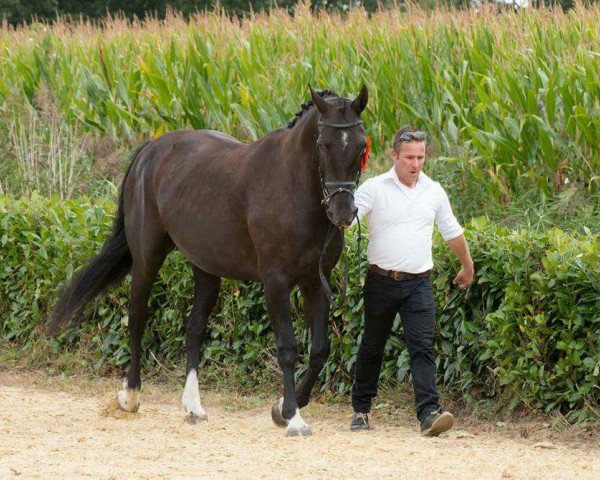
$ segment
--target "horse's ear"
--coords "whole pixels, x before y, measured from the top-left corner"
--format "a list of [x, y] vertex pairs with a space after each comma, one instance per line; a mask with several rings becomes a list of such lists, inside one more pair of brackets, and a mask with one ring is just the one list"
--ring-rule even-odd
[[317, 107], [318, 111], [322, 114], [324, 114], [327, 112], [329, 105], [318, 93], [314, 91], [310, 85], [309, 83], [309, 87], [313, 104]]
[[359, 115], [365, 109], [368, 101], [368, 89], [364, 83], [359, 94], [352, 103], [352, 107]]

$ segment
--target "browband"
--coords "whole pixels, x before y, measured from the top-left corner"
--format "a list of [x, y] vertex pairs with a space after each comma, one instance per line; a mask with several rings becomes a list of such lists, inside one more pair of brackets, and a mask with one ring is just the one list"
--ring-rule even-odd
[[322, 126], [326, 126], [336, 128], [349, 128], [363, 124], [363, 121], [359, 119], [360, 120], [354, 121], [356, 122], [342, 124], [326, 122], [319, 120], [318, 124]]

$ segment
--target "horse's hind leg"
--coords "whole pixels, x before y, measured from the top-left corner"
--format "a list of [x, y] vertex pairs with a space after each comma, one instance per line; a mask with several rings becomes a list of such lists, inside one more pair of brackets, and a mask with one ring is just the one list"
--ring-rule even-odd
[[186, 411], [186, 421], [194, 424], [198, 420], [207, 419], [207, 415], [201, 406], [200, 399], [197, 373], [198, 369], [200, 348], [205, 338], [209, 316], [217, 301], [221, 283], [221, 279], [205, 272], [193, 266], [195, 286], [195, 293], [192, 311], [187, 323], [186, 336], [187, 363], [186, 372], [186, 383], [181, 401]]
[[160, 238], [153, 242], [148, 237], [143, 255], [136, 255], [132, 248], [133, 261], [131, 275], [132, 275], [128, 325], [130, 335], [131, 361], [127, 376], [124, 382], [124, 389], [117, 393], [117, 398], [120, 408], [128, 412], [136, 412], [139, 407], [139, 395], [141, 384], [140, 372], [141, 368], [141, 343], [149, 311], [148, 302], [153, 284], [160, 268], [169, 250], [167, 237], [164, 233]]

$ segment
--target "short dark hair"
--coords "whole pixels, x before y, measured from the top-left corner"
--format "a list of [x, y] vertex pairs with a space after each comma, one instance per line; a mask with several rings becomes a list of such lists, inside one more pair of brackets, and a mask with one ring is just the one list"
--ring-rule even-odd
[[400, 144], [405, 142], [401, 141], [401, 136], [406, 133], [413, 133], [418, 132], [423, 130], [416, 127], [409, 125], [405, 125], [398, 130], [395, 135], [392, 143], [392, 147], [397, 153]]

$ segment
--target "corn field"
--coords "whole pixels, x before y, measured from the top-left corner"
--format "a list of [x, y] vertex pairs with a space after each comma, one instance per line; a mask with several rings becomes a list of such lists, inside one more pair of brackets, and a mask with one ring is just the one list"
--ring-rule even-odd
[[[164, 21], [129, 22], [119, 18], [107, 19], [102, 25], [55, 23], [13, 29], [5, 24], [0, 30], [0, 129], [15, 147], [21, 131], [31, 131], [30, 113], [43, 111], [41, 98], [54, 104], [62, 122], [77, 131], [125, 139], [158, 135], [169, 130], [187, 128], [222, 130], [248, 142], [286, 124], [308, 97], [307, 83], [316, 88], [330, 88], [344, 96], [355, 96], [363, 82], [369, 87], [370, 101], [364, 117], [376, 156], [387, 150], [394, 132], [401, 124], [414, 123], [429, 132], [436, 156], [464, 164], [499, 196], [510, 198], [524, 183], [552, 194], [568, 183], [577, 183], [596, 193], [600, 179], [600, 5], [580, 6], [567, 14], [552, 9], [518, 12], [436, 10], [432, 12], [397, 7], [370, 15], [358, 8], [346, 14], [312, 14], [305, 3], [292, 18], [282, 9], [237, 20], [217, 11], [196, 16], [187, 21], [173, 13]], [[64, 168], [64, 182], [74, 177], [70, 164]], [[80, 150], [63, 134], [75, 152]], [[69, 161], [80, 161], [77, 153]]]

